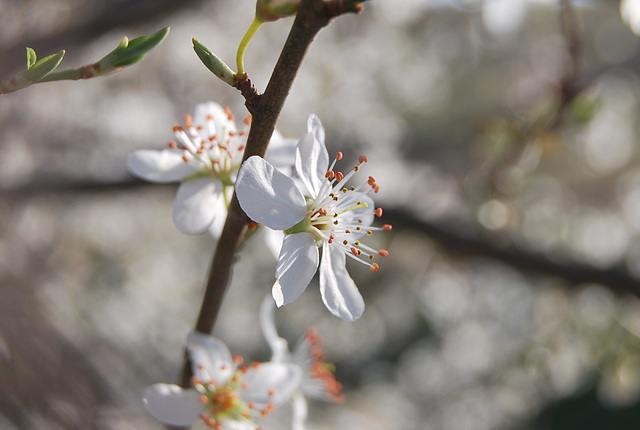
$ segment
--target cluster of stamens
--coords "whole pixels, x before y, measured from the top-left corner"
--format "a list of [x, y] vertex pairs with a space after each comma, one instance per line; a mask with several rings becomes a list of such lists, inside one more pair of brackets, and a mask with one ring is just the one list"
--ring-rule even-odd
[[[392, 226], [388, 224], [376, 228], [370, 225], [353, 211], [362, 208], [369, 208], [368, 204], [360, 199], [360, 196], [378, 192], [380, 188], [373, 177], [369, 176], [368, 181], [358, 186], [345, 187], [346, 182], [368, 161], [366, 156], [361, 156], [357, 165], [346, 175], [339, 171], [334, 171], [335, 163], [343, 158], [343, 154], [339, 151], [325, 175], [327, 181], [323, 185], [316, 199], [312, 201], [309, 208], [311, 229], [319, 238], [339, 247], [349, 256], [360, 262], [369, 266], [372, 271], [377, 272], [380, 266], [374, 261], [376, 255], [384, 257], [388, 256], [388, 251], [384, 249], [377, 250], [362, 244], [359, 238], [363, 236], [371, 236], [375, 230], [391, 230]], [[379, 217], [382, 216], [382, 208], [371, 209], [371, 213]]]
[[336, 380], [332, 370], [334, 366], [326, 362], [326, 357], [321, 345], [321, 338], [319, 333], [312, 327], [307, 330], [305, 340], [309, 345], [312, 361], [309, 367], [309, 372], [311, 377], [322, 382], [323, 386], [323, 394], [327, 399], [337, 403], [344, 401], [344, 395], [342, 392], [343, 385]]
[[[195, 125], [190, 115], [184, 115], [184, 126], [174, 125], [173, 130], [176, 140], [168, 143], [169, 147], [183, 151], [183, 159], [185, 163], [191, 163], [198, 171], [205, 172], [213, 176], [227, 179], [230, 173], [239, 167], [244, 149], [249, 126], [251, 122], [250, 116], [243, 121], [245, 129], [238, 132], [223, 126], [219, 129], [215, 128], [220, 125], [215, 122], [212, 114], [207, 114], [205, 124]], [[230, 123], [235, 118], [229, 109], [225, 107], [224, 111]]]
[[[239, 389], [248, 389], [248, 384], [243, 375], [251, 368], [256, 368], [261, 364], [256, 362], [248, 366], [242, 365], [243, 359], [239, 356], [233, 356], [234, 368], [231, 377], [223, 383], [218, 383], [212, 377], [204, 381], [197, 378], [192, 378], [193, 387], [200, 393], [199, 401], [206, 407], [199, 417], [207, 426], [216, 430], [224, 430], [222, 419], [238, 420], [243, 419], [249, 419], [253, 416], [267, 416], [273, 409], [275, 405], [271, 402], [259, 405], [252, 401], [247, 402], [240, 396]], [[275, 396], [275, 391], [271, 390], [266, 394], [271, 397]], [[226, 370], [226, 365], [222, 365], [220, 370]], [[205, 373], [203, 368], [199, 365], [199, 370]]]

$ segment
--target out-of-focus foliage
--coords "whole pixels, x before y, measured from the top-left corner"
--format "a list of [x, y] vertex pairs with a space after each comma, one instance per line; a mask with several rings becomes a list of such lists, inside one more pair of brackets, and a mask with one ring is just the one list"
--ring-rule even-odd
[[[286, 136], [302, 135], [309, 113], [315, 112], [325, 125], [330, 152], [343, 150], [347, 161], [364, 152], [370, 160], [366, 169], [382, 187], [378, 196], [387, 212], [401, 210], [429, 226], [446, 227], [455, 234], [444, 241], [430, 230], [394, 223], [393, 236], [375, 238], [391, 252], [378, 274], [350, 267], [368, 306], [361, 320], [349, 325], [327, 314], [314, 287], [277, 313], [279, 332], [294, 343], [308, 325], [315, 324], [346, 388], [346, 402], [340, 406], [312, 403], [309, 428], [428, 429], [635, 429], [640, 393], [640, 301], [604, 275], [621, 271], [631, 289], [640, 278], [640, 176], [638, 142], [640, 43], [625, 5], [606, 0], [570, 2], [573, 24], [568, 25], [557, 2], [538, 0], [371, 0], [360, 16], [343, 16], [319, 34], [296, 81], [278, 127]], [[172, 34], [144, 62], [109, 79], [36, 86], [0, 99], [0, 190], [0, 380], [5, 388], [0, 395], [0, 428], [30, 428], [154, 428], [138, 401], [147, 384], [179, 374], [183, 339], [193, 323], [213, 245], [208, 237], [183, 237], [170, 223], [170, 204], [176, 190], [132, 183], [123, 161], [130, 150], [164, 146], [172, 137], [171, 126], [200, 102], [214, 100], [242, 113], [242, 100], [233, 88], [211, 76], [190, 47], [194, 36], [221, 58], [231, 58], [253, 16], [254, 0], [209, 2], [123, 30], [146, 34], [148, 29], [171, 24]], [[255, 327], [260, 301], [270, 290], [275, 262], [256, 236], [245, 246], [215, 332], [233, 351], [264, 360], [270, 353]], [[0, 0], [0, 52], [36, 33], [44, 34], [70, 25], [73, 7], [91, 8], [86, 2]], [[263, 90], [291, 22], [287, 18], [261, 28], [245, 55], [246, 69], [258, 89]], [[108, 49], [121, 28], [68, 49], [67, 61], [82, 64]], [[603, 274], [600, 282], [572, 283], [574, 266]], [[482, 254], [490, 246], [517, 250], [516, 258], [500, 261]], [[528, 263], [532, 254], [562, 269], [552, 277]], [[271, 424], [287, 417], [286, 409], [270, 416]]]
[[65, 51], [51, 55], [37, 62], [34, 49], [27, 48], [27, 69], [14, 77], [0, 82], [0, 94], [10, 93], [27, 87], [36, 83], [53, 81], [87, 79], [116, 72], [139, 61], [152, 49], [164, 40], [169, 31], [168, 27], [151, 35], [139, 37], [131, 41], [125, 36], [121, 43], [111, 52], [97, 62], [74, 69], [55, 71], [64, 57]]

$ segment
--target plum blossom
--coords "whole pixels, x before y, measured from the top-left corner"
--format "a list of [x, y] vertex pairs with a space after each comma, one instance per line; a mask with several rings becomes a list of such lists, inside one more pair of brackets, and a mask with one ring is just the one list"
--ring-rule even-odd
[[[271, 290], [277, 307], [292, 302], [305, 290], [319, 267], [320, 292], [325, 305], [331, 313], [347, 321], [353, 321], [360, 317], [364, 310], [364, 301], [354, 282], [350, 277], [345, 266], [347, 256], [367, 265], [375, 272], [379, 267], [374, 260], [376, 255], [388, 256], [387, 250], [376, 250], [363, 244], [360, 239], [372, 235], [374, 230], [391, 229], [390, 224], [379, 227], [371, 226], [375, 215], [382, 216], [382, 208], [375, 209], [370, 194], [378, 192], [379, 187], [372, 176], [357, 186], [346, 186], [347, 182], [356, 174], [367, 161], [367, 157], [361, 156], [358, 164], [347, 174], [333, 170], [337, 161], [343, 158], [339, 151], [331, 166], [324, 142], [325, 134], [321, 123], [315, 115], [310, 115], [308, 122], [308, 133], [301, 138], [296, 147], [295, 169], [299, 178], [297, 182], [278, 171], [268, 161], [256, 156], [249, 157], [239, 170], [236, 186], [236, 192], [241, 207], [251, 219], [275, 230], [283, 230], [285, 234], [276, 269], [276, 281]], [[322, 259], [320, 263], [318, 248], [322, 248]]]
[[266, 297], [261, 306], [260, 313], [260, 323], [263, 334], [272, 351], [272, 362], [295, 364], [301, 368], [302, 374], [299, 388], [292, 394], [291, 401], [293, 409], [293, 421], [292, 430], [304, 430], [307, 417], [308, 407], [306, 397], [338, 403], [343, 402], [342, 385], [334, 377], [331, 364], [325, 362], [325, 356], [320, 343], [320, 337], [316, 330], [312, 328], [308, 329], [306, 335], [296, 346], [292, 352], [289, 348], [287, 340], [279, 336], [275, 324], [275, 307], [273, 301], [270, 297]]
[[190, 426], [200, 419], [209, 427], [219, 430], [256, 430], [260, 428], [254, 421], [255, 418], [266, 415], [274, 408], [286, 402], [299, 385], [301, 378], [301, 370], [297, 365], [284, 363], [255, 363], [242, 367], [240, 358], [232, 357], [226, 345], [219, 340], [201, 333], [193, 331], [187, 337], [187, 349], [193, 368], [192, 388], [187, 389], [171, 384], [154, 384], [146, 390], [143, 402], [149, 413], [162, 423], [172, 426]]
[[[196, 105], [194, 116], [184, 115], [185, 126], [173, 126], [175, 141], [169, 142], [169, 148], [160, 151], [154, 150], [137, 150], [128, 156], [128, 168], [131, 173], [143, 179], [157, 183], [181, 182], [172, 210], [172, 219], [178, 229], [187, 234], [199, 234], [208, 230], [214, 238], [218, 238], [224, 225], [236, 175], [242, 159], [250, 123], [250, 117], [245, 119], [241, 128], [237, 128], [233, 115], [230, 110], [212, 102]], [[294, 162], [295, 139], [284, 139], [276, 130], [272, 138], [267, 158], [287, 174]]]

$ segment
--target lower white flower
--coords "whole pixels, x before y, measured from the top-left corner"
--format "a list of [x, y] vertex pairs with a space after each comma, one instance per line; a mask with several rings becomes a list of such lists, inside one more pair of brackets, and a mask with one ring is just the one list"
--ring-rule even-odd
[[[376, 250], [363, 244], [361, 239], [372, 234], [373, 230], [392, 229], [388, 224], [380, 228], [371, 226], [375, 215], [382, 216], [382, 208], [375, 209], [370, 194], [377, 192], [379, 187], [371, 176], [360, 185], [347, 187], [346, 184], [368, 159], [362, 155], [358, 163], [347, 175], [334, 170], [335, 162], [343, 158], [339, 152], [331, 166], [324, 142], [324, 130], [316, 115], [310, 115], [308, 123], [308, 131], [297, 144], [295, 168], [300, 181], [296, 182], [280, 172], [269, 162], [257, 156], [249, 157], [239, 170], [236, 186], [236, 193], [241, 207], [251, 219], [275, 230], [283, 230], [285, 234], [276, 269], [276, 281], [272, 290], [275, 302], [279, 306], [292, 302], [305, 290], [319, 266], [320, 270], [320, 290], [323, 301], [331, 313], [345, 320], [353, 321], [360, 317], [364, 310], [364, 302], [355, 284], [347, 272], [345, 265], [346, 255], [369, 266], [373, 272], [380, 267], [373, 261], [376, 255], [387, 256], [387, 250]], [[318, 248], [322, 248], [322, 261], [320, 261]]]
[[[169, 148], [160, 151], [154, 150], [137, 150], [128, 156], [128, 169], [135, 175], [150, 182], [165, 183], [182, 181], [172, 208], [172, 218], [177, 228], [185, 234], [199, 234], [208, 230], [215, 238], [219, 237], [224, 223], [235, 180], [245, 147], [251, 117], [244, 120], [242, 128], [238, 130], [234, 117], [228, 109], [212, 102], [196, 105], [194, 116], [185, 115], [185, 126], [174, 126], [173, 130], [176, 140], [169, 143]], [[276, 131], [273, 135], [267, 157], [279, 168], [288, 173], [293, 164], [295, 140], [285, 139]]]
[[154, 384], [146, 390], [143, 401], [149, 413], [162, 423], [174, 426], [190, 426], [200, 419], [208, 426], [217, 430], [255, 430], [261, 428], [254, 422], [255, 418], [266, 415], [275, 407], [287, 402], [290, 397], [299, 386], [301, 378], [301, 369], [296, 365], [284, 363], [254, 363], [247, 366], [240, 366], [242, 360], [232, 356], [224, 343], [210, 336], [194, 331], [187, 336], [187, 350], [191, 361], [194, 376], [192, 380], [193, 388], [185, 389], [173, 384]]
[[343, 401], [342, 386], [334, 377], [332, 365], [326, 362], [320, 343], [320, 337], [316, 330], [312, 328], [308, 329], [306, 335], [296, 346], [292, 352], [289, 348], [287, 340], [279, 336], [275, 324], [275, 307], [270, 297], [266, 297], [261, 306], [260, 315], [260, 323], [263, 334], [272, 351], [271, 362], [290, 363], [299, 366], [302, 371], [299, 388], [294, 392], [291, 398], [291, 402], [293, 409], [293, 430], [304, 430], [307, 417], [308, 406], [306, 397], [339, 403]]

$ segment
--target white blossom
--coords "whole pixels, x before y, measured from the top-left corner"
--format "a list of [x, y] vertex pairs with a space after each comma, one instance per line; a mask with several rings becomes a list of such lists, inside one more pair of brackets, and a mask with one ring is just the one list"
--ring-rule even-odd
[[240, 366], [241, 359], [232, 356], [225, 344], [219, 340], [207, 335], [193, 331], [187, 336], [187, 349], [192, 365], [193, 376], [192, 380], [193, 388], [186, 389], [172, 384], [154, 384], [146, 390], [143, 402], [149, 413], [162, 423], [173, 426], [190, 426], [200, 419], [208, 426], [217, 430], [255, 430], [260, 428], [253, 420], [258, 417], [266, 415], [274, 408], [286, 402], [299, 386], [301, 378], [300, 366], [284, 363], [254, 363], [247, 366]]
[[[185, 126], [174, 126], [175, 141], [169, 142], [169, 148], [162, 150], [137, 150], [128, 156], [128, 169], [135, 175], [146, 180], [158, 183], [181, 182], [172, 210], [172, 219], [177, 228], [184, 233], [197, 234], [209, 231], [215, 239], [219, 236], [225, 221], [235, 179], [244, 151], [250, 124], [250, 117], [244, 120], [241, 129], [237, 128], [234, 118], [230, 111], [213, 102], [196, 105], [194, 116], [185, 115]], [[295, 140], [285, 139], [276, 131], [272, 137], [267, 158], [279, 168], [288, 173], [293, 164]]]
[[[249, 157], [241, 167], [236, 184], [236, 192], [241, 207], [251, 219], [275, 230], [283, 230], [285, 234], [276, 269], [276, 281], [272, 289], [274, 300], [278, 306], [292, 302], [305, 290], [316, 271], [320, 269], [320, 290], [323, 301], [331, 313], [345, 320], [353, 321], [360, 317], [364, 309], [364, 302], [354, 282], [350, 277], [345, 267], [346, 255], [369, 266], [373, 272], [380, 268], [374, 260], [376, 255], [387, 256], [387, 250], [376, 250], [363, 244], [361, 239], [372, 234], [373, 230], [390, 229], [390, 224], [380, 228], [371, 226], [375, 215], [382, 216], [382, 208], [375, 209], [370, 195], [380, 189], [373, 177], [356, 186], [345, 186], [368, 160], [362, 155], [358, 164], [346, 175], [334, 169], [336, 162], [343, 157], [339, 152], [331, 166], [324, 142], [325, 131], [316, 115], [310, 115], [308, 123], [308, 133], [301, 138], [296, 147], [295, 169], [300, 180], [296, 182], [275, 169], [271, 163], [257, 156]], [[322, 247], [322, 261], [318, 256]]]
[[308, 329], [305, 335], [292, 351], [289, 348], [287, 340], [279, 336], [275, 324], [275, 306], [270, 297], [266, 297], [261, 306], [260, 315], [260, 323], [263, 334], [272, 351], [272, 362], [287, 363], [294, 364], [300, 367], [302, 371], [299, 388], [295, 391], [291, 398], [291, 402], [293, 409], [293, 415], [292, 430], [304, 430], [307, 417], [308, 406], [306, 397], [327, 401], [339, 403], [343, 401], [342, 386], [334, 377], [332, 365], [325, 362], [325, 356], [320, 343], [320, 337], [316, 330], [312, 328]]

